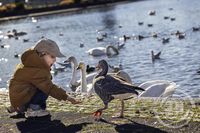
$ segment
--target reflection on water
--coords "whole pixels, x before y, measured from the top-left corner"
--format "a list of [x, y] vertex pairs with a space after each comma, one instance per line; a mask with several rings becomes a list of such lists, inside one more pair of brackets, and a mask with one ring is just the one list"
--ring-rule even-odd
[[[200, 74], [197, 72], [200, 68], [199, 60], [200, 58], [200, 49], [199, 45], [200, 39], [200, 31], [193, 32], [191, 28], [200, 26], [200, 17], [199, 10], [200, 4], [199, 0], [194, 0], [191, 2], [187, 0], [175, 0], [171, 1], [161, 0], [150, 0], [148, 1], [140, 1], [120, 4], [112, 6], [106, 6], [94, 9], [86, 9], [75, 12], [44, 16], [22, 19], [0, 23], [0, 44], [2, 45], [11, 46], [8, 48], [0, 48], [0, 88], [4, 88], [7, 87], [7, 82], [10, 78], [14, 70], [15, 65], [20, 62], [18, 61], [21, 59], [13, 57], [15, 53], [21, 53], [26, 49], [30, 47], [43, 36], [55, 40], [59, 45], [62, 52], [68, 56], [74, 55], [79, 61], [84, 61], [91, 65], [95, 65], [97, 61], [103, 58], [113, 65], [122, 64], [125, 71], [129, 73], [134, 83], [138, 84], [150, 80], [162, 79], [163, 80], [170, 80], [176, 82], [179, 86], [174, 96], [187, 96], [182, 93], [186, 93], [193, 97], [199, 97], [200, 93], [200, 86], [199, 82], [200, 78]], [[111, 58], [103, 57], [95, 57], [89, 56], [84, 52], [91, 48], [111, 44], [115, 45], [123, 35], [131, 36], [138, 35], [149, 36], [154, 32], [159, 33], [160, 38], [147, 37], [142, 40], [132, 39], [125, 41], [125, 48], [121, 49], [119, 56]], [[71, 76], [71, 69], [67, 69], [67, 72], [59, 73], [54, 77], [54, 82], [67, 89], [66, 86]], [[24, 31], [28, 33], [26, 36], [21, 36], [17, 39], [13, 38], [9, 39], [4, 36], [10, 29], [11, 32], [14, 28], [18, 31]], [[157, 52], [162, 50], [161, 59], [152, 64], [151, 57], [151, 50]], [[170, 34], [177, 31], [186, 32], [185, 38], [179, 40], [176, 36]], [[97, 31], [101, 33], [107, 33], [107, 37], [101, 42], [97, 42], [96, 38], [99, 34]], [[162, 37], [170, 38], [169, 43], [162, 44]], [[151, 10], [156, 10], [156, 16], [149, 16], [148, 13]], [[164, 19], [167, 16], [176, 20]], [[138, 22], [143, 22], [143, 25], [138, 25]], [[153, 27], [148, 27], [148, 24], [153, 24]], [[80, 49], [80, 43], [85, 45]], [[22, 40], [26, 40], [29, 39], [26, 43]], [[58, 59], [59, 62], [65, 59]]]

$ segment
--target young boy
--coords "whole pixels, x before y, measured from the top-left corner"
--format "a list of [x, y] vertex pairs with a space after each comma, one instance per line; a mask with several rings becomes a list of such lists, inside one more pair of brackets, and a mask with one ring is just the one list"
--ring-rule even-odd
[[49, 39], [41, 39], [36, 43], [35, 47], [26, 51], [22, 54], [21, 61], [22, 63], [17, 65], [15, 72], [9, 83], [9, 94], [11, 105], [8, 109], [8, 112], [12, 113], [13, 112], [22, 113], [22, 115], [25, 111], [25, 116], [28, 117], [37, 117], [49, 115], [49, 112], [45, 110], [46, 108], [46, 101], [49, 95], [59, 100], [69, 101], [73, 104], [77, 104], [81, 102], [79, 101], [78, 101], [68, 95], [63, 89], [52, 83], [51, 78], [52, 80], [52, 77], [50, 73], [51, 66], [55, 63], [56, 59], [56, 57], [65, 57], [60, 51], [58, 45], [53, 41]]

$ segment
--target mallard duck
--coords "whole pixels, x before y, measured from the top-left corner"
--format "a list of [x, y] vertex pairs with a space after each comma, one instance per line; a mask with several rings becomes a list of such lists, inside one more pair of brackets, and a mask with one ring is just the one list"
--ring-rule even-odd
[[100, 117], [102, 113], [102, 111], [108, 108], [108, 104], [111, 100], [116, 99], [120, 99], [121, 101], [121, 109], [120, 113], [118, 117], [123, 117], [124, 107], [124, 100], [127, 99], [128, 99], [134, 96], [134, 94], [136, 95], [140, 94], [136, 91], [143, 91], [145, 90], [141, 88], [133, 85], [119, 78], [109, 75], [107, 75], [108, 69], [108, 63], [104, 60], [100, 60], [96, 68], [100, 71], [93, 81], [93, 86], [96, 93], [104, 103], [104, 107], [99, 109], [95, 112], [94, 111], [94, 116], [97, 120], [101, 118]]

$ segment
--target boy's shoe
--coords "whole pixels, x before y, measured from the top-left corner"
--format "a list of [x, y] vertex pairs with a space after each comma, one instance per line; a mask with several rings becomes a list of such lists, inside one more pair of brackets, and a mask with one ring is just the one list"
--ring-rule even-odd
[[9, 117], [15, 119], [21, 118], [25, 118], [25, 114], [23, 113], [18, 113]]
[[41, 109], [37, 110], [34, 110], [30, 108], [28, 108], [26, 114], [25, 112], [25, 116], [26, 118], [37, 117], [41, 117], [49, 115], [49, 112], [45, 110]]
[[13, 106], [8, 106], [10, 107], [6, 107], [6, 108], [9, 114], [10, 113], [14, 113], [16, 111]]

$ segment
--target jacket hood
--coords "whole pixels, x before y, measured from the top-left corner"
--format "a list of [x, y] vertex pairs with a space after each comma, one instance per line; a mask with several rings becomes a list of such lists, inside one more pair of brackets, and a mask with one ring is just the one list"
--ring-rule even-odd
[[21, 59], [22, 63], [25, 67], [30, 67], [43, 68], [50, 69], [43, 59], [44, 58], [39, 57], [38, 52], [37, 54], [36, 50], [30, 49], [26, 51], [22, 54], [22, 55]]

